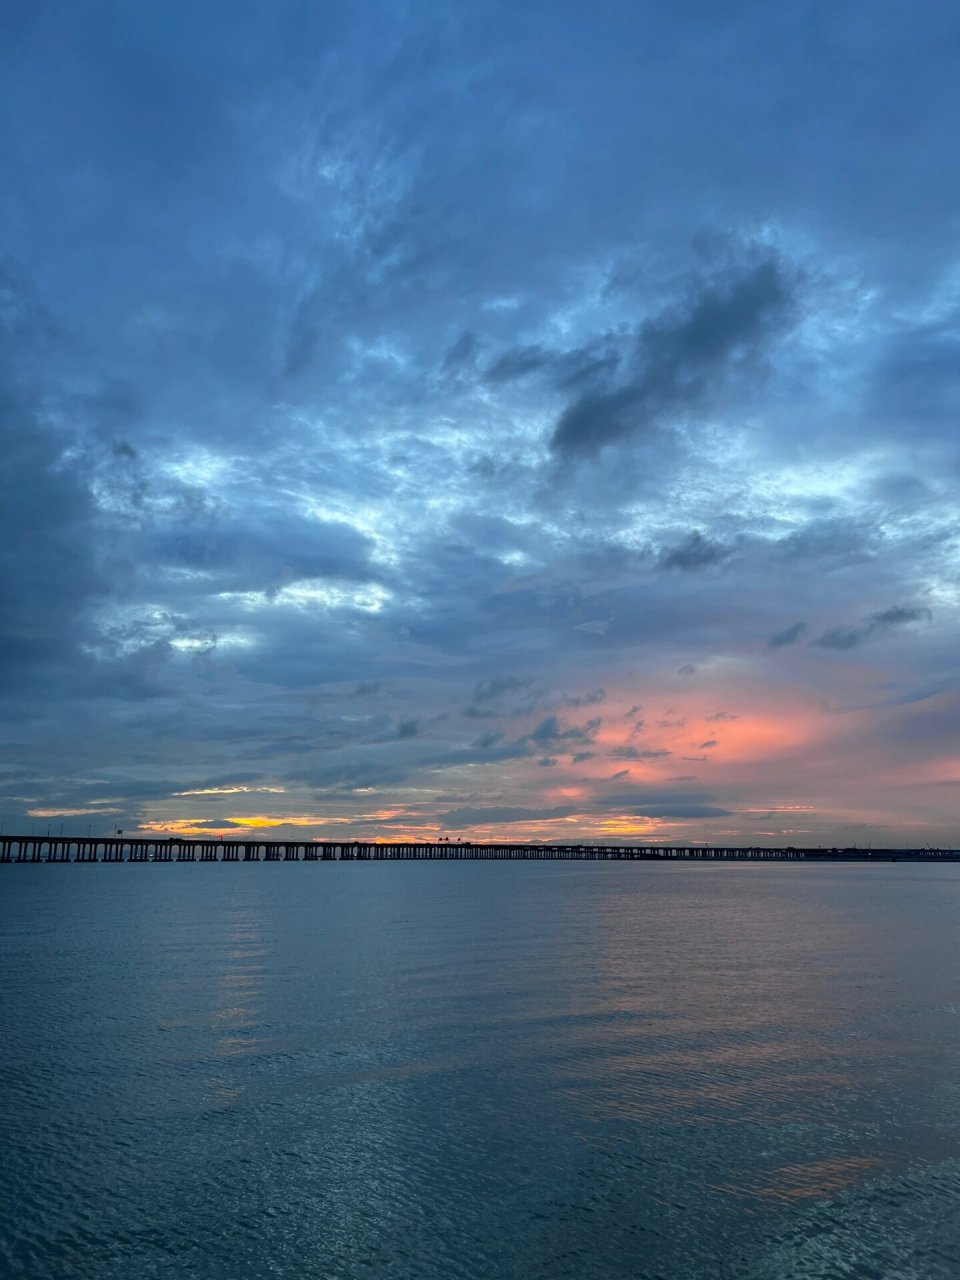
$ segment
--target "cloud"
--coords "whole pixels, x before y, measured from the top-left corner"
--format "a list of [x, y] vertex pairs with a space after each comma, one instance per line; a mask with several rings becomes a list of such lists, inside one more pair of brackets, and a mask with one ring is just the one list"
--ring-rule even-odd
[[90, 637], [90, 611], [109, 586], [96, 550], [97, 513], [85, 478], [77, 440], [71, 431], [53, 426], [51, 408], [56, 392], [49, 384], [50, 372], [71, 356], [70, 339], [63, 325], [36, 295], [24, 273], [11, 262], [0, 264], [0, 437], [3, 447], [3, 464], [0, 468], [0, 573], [4, 586], [0, 631], [0, 683], [20, 687], [24, 681], [63, 675], [87, 664], [82, 646]]
[[603, 688], [599, 688], [582, 695], [578, 695], [566, 696], [563, 700], [563, 705], [569, 707], [575, 708], [585, 706], [595, 705], [606, 700], [606, 692]]
[[874, 614], [871, 620], [874, 627], [894, 626], [908, 624], [920, 621], [929, 621], [932, 617], [931, 609], [924, 607], [893, 606], [881, 612]]
[[479, 703], [500, 699], [505, 694], [526, 691], [533, 685], [533, 678], [529, 676], [521, 677], [507, 675], [505, 676], [494, 676], [477, 684], [474, 691], [474, 702]]
[[550, 446], [556, 453], [572, 456], [592, 453], [606, 445], [642, 433], [673, 420], [676, 415], [703, 405], [726, 377], [740, 365], [756, 360], [772, 337], [785, 330], [796, 310], [796, 285], [791, 273], [777, 255], [747, 253], [758, 260], [735, 263], [692, 286], [688, 299], [678, 308], [671, 308], [641, 326], [637, 336], [634, 377], [624, 385], [612, 390], [585, 393], [563, 410], [555, 426]]
[[506, 352], [487, 369], [485, 376], [490, 382], [501, 382], [515, 380], [532, 373], [540, 371], [552, 361], [549, 355], [539, 344], [523, 347], [518, 347]]
[[159, 565], [201, 575], [206, 589], [224, 592], [276, 592], [293, 584], [348, 580], [365, 582], [377, 575], [371, 563], [372, 540], [348, 524], [341, 522], [262, 516], [255, 530], [240, 519], [214, 519], [201, 525], [168, 527], [154, 537], [152, 547], [144, 552]]
[[662, 551], [658, 560], [663, 569], [673, 568], [688, 571], [692, 571], [721, 563], [729, 557], [731, 553], [729, 549], [706, 537], [699, 531], [694, 531], [679, 543]]
[[562, 819], [573, 815], [578, 811], [571, 806], [558, 806], [546, 808], [530, 808], [506, 806], [466, 806], [446, 811], [440, 815], [441, 825], [447, 829], [460, 830], [472, 827], [483, 827], [523, 823], [538, 823], [555, 819]]
[[[472, 703], [464, 710], [463, 714], [474, 718], [489, 718], [512, 714], [518, 714], [525, 710], [529, 710], [538, 700], [542, 691], [537, 689], [532, 676], [495, 675], [487, 679], [479, 681], [474, 689]], [[511, 695], [525, 695], [525, 704], [523, 708], [506, 705], [503, 700]]]
[[854, 628], [843, 626], [836, 626], [822, 633], [813, 643], [818, 647], [845, 651], [859, 645], [869, 632], [869, 628]]
[[851, 649], [862, 643], [865, 639], [879, 630], [907, 625], [922, 621], [929, 621], [932, 617], [931, 611], [925, 607], [893, 606], [883, 611], [874, 614], [860, 627], [837, 626], [826, 631], [813, 642], [818, 647], [835, 649], [843, 651]]
[[445, 372], [454, 372], [475, 359], [480, 345], [476, 334], [468, 331], [463, 331], [447, 351], [443, 360], [443, 368]]
[[767, 643], [767, 648], [772, 650], [791, 645], [797, 642], [807, 629], [806, 622], [797, 622], [770, 637]]
[[601, 725], [601, 720], [598, 716], [580, 725], [566, 725], [555, 715], [550, 715], [538, 724], [529, 735], [531, 741], [540, 745], [564, 742], [589, 743], [593, 741]]
[[304, 770], [294, 770], [286, 774], [286, 780], [291, 783], [301, 783], [315, 791], [351, 792], [403, 783], [409, 775], [409, 768], [388, 760], [372, 758], [368, 759], [347, 758], [313, 766]]
[[628, 746], [618, 746], [607, 754], [612, 758], [634, 761], [644, 761], [664, 758], [672, 754], [668, 749], [649, 749], [643, 750]]
[[704, 819], [730, 816], [732, 811], [716, 806], [693, 804], [678, 804], [674, 805], [650, 805], [643, 808], [642, 812], [638, 812], [637, 816], [653, 819]]

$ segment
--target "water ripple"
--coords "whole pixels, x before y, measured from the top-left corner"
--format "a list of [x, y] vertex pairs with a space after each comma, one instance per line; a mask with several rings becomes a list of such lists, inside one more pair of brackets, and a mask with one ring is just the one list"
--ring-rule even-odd
[[0, 1133], [4, 1154], [4, 1194], [0, 1201], [0, 1274], [32, 1280], [357, 1280], [561, 1280], [839, 1280], [945, 1280], [960, 1273], [960, 1092], [955, 943], [960, 869], [886, 866], [865, 877], [843, 868], [713, 868], [598, 865], [406, 865], [256, 868], [227, 881], [218, 867], [160, 867], [127, 881], [69, 866], [29, 880], [6, 868], [1, 909]]

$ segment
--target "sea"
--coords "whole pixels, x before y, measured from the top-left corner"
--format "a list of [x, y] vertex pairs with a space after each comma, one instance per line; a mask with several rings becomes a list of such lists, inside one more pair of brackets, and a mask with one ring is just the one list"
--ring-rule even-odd
[[490, 862], [321, 863], [0, 866], [0, 1276], [44, 1280], [501, 1280], [957, 1280], [960, 1260], [960, 866]]

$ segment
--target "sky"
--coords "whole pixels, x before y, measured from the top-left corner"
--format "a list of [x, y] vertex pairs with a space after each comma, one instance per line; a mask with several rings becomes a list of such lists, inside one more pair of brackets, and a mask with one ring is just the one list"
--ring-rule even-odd
[[490, 839], [782, 845], [960, 845], [960, 653], [957, 646], [960, 369], [960, 16], [954, 3], [593, 0], [230, 2], [7, 0], [0, 11], [0, 491], [0, 815], [5, 831], [198, 833], [337, 839]]

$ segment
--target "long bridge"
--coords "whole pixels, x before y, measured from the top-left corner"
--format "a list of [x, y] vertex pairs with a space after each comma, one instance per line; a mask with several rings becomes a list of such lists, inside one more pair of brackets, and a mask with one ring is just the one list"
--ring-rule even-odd
[[572, 861], [797, 862], [960, 862], [960, 850], [919, 848], [811, 848], [751, 846], [690, 846], [577, 844], [547, 844], [457, 841], [415, 842], [208, 840], [180, 837], [61, 837], [31, 836], [0, 836], [0, 863], [14, 864], [177, 863], [416, 861], [429, 860]]

